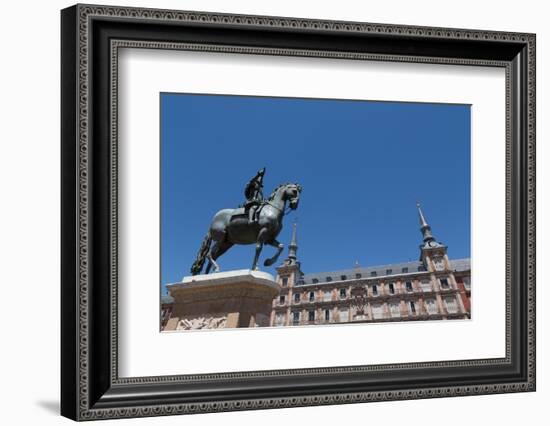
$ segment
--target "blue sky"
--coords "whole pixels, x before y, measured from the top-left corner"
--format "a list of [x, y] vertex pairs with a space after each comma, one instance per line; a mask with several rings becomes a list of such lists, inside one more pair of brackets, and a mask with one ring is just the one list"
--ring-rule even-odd
[[[436, 239], [446, 244], [451, 258], [470, 257], [470, 105], [461, 105], [206, 95], [161, 93], [161, 284], [179, 281], [187, 274], [213, 216], [219, 209], [236, 207], [244, 201], [244, 186], [257, 170], [265, 166], [264, 193], [268, 196], [274, 187], [283, 182], [299, 182], [303, 187], [299, 208], [285, 217], [284, 227], [278, 239], [286, 245], [281, 260], [286, 256], [293, 220], [298, 222], [298, 256], [305, 273], [351, 268], [357, 260], [361, 266], [377, 265], [418, 259], [421, 238], [415, 202], [420, 201]], [[254, 253], [254, 245], [233, 247], [218, 260], [222, 270], [250, 268]], [[274, 249], [265, 246], [261, 260], [272, 256]], [[274, 268], [261, 267], [274, 274]]]

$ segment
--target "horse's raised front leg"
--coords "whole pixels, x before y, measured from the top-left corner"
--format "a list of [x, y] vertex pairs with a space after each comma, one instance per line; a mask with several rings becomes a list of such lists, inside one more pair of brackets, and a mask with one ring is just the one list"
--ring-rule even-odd
[[267, 229], [266, 228], [262, 228], [258, 234], [255, 255], [252, 266], [252, 270], [259, 270], [258, 266], [258, 262], [260, 254], [264, 245], [267, 233]]
[[269, 245], [277, 248], [277, 252], [272, 257], [265, 260], [264, 262], [264, 266], [268, 267], [272, 265], [276, 262], [283, 250], [284, 246], [283, 244], [279, 242], [275, 239], [272, 239], [272, 240], [265, 243]]

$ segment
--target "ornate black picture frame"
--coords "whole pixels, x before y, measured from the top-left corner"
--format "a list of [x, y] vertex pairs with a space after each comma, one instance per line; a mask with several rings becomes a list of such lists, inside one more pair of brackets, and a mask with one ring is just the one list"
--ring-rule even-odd
[[[61, 12], [62, 84], [62, 266], [61, 305], [62, 337], [61, 414], [75, 420], [83, 420], [270, 408], [529, 391], [535, 391], [535, 34], [517, 33], [254, 16], [83, 5], [76, 5]], [[505, 358], [362, 366], [329, 366], [321, 368], [177, 376], [122, 378], [118, 377], [117, 336], [117, 149], [116, 140], [117, 49], [124, 46], [158, 49], [172, 49], [368, 60], [504, 67], [506, 71], [507, 134], [506, 195], [506, 353]]]

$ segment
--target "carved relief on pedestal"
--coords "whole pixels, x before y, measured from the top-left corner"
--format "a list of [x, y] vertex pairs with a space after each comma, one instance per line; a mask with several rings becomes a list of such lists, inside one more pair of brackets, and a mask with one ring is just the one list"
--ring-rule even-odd
[[189, 330], [212, 329], [225, 328], [227, 320], [227, 316], [223, 316], [221, 317], [209, 317], [187, 318], [181, 319], [178, 323], [176, 330]]

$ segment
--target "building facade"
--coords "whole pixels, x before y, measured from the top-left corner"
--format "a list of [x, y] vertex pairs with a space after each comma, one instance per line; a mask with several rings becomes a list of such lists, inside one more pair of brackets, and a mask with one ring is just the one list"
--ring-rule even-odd
[[471, 278], [470, 259], [449, 259], [446, 246], [435, 239], [419, 205], [417, 205], [422, 237], [419, 261], [362, 268], [357, 266], [351, 269], [331, 272], [304, 274], [297, 256], [296, 224], [294, 228], [287, 258], [277, 270], [277, 281], [281, 287], [279, 295], [273, 302], [270, 322], [270, 326], [296, 326], [345, 323], [467, 319], [471, 317]]

